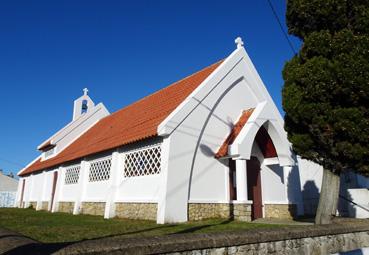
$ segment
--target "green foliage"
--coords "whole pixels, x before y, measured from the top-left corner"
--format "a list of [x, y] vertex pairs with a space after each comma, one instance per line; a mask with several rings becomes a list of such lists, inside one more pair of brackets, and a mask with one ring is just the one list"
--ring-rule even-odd
[[323, 0], [289, 0], [287, 6], [287, 21], [289, 28], [289, 32], [303, 39], [303, 45], [298, 55], [286, 63], [283, 72], [285, 83], [283, 91], [283, 106], [286, 113], [285, 118], [285, 127], [294, 149], [299, 155], [322, 165], [326, 168], [336, 172], [348, 169], [354, 170], [365, 175], [369, 175], [369, 1]]

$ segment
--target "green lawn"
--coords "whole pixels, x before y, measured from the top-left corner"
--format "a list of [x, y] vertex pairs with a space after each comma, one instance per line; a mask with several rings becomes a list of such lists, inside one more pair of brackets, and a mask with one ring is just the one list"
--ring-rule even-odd
[[232, 231], [259, 228], [266, 228], [278, 227], [282, 225], [261, 224], [233, 221], [221, 219], [216, 219], [178, 224], [171, 224], [159, 225], [152, 221], [134, 220], [118, 219], [118, 218], [106, 220], [101, 216], [79, 215], [74, 215], [63, 213], [51, 213], [43, 211], [36, 211], [32, 209], [4, 208], [0, 208], [0, 227], [6, 228], [23, 234], [39, 241], [46, 242], [65, 242], [119, 235], [124, 237], [164, 235], [179, 233], [200, 233]]

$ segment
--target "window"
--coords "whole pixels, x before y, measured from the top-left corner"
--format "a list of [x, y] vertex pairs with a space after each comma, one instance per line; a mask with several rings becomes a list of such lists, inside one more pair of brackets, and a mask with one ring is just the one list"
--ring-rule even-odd
[[89, 182], [93, 182], [102, 181], [108, 180], [110, 178], [111, 162], [111, 156], [108, 157], [96, 160], [90, 162], [89, 175]]
[[155, 145], [128, 152], [125, 154], [124, 165], [124, 177], [132, 177], [139, 176], [152, 175], [159, 174], [161, 170], [161, 144]]
[[80, 169], [80, 165], [78, 164], [79, 165], [75, 165], [67, 167], [65, 173], [65, 183], [66, 185], [73, 184], [77, 184], [79, 179]]
[[55, 147], [54, 147], [46, 151], [45, 152], [44, 156], [45, 158], [49, 157], [54, 154], [54, 151]]

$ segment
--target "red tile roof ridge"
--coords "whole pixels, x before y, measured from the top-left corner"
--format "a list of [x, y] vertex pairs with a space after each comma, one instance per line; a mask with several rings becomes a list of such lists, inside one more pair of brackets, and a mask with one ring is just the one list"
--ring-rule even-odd
[[22, 170], [18, 175], [21, 176], [58, 166], [76, 160], [85, 158], [94, 154], [113, 149], [125, 145], [153, 137], [157, 136], [157, 129], [161, 122], [201, 85], [220, 65], [224, 60], [219, 61], [200, 70], [153, 93], [138, 100], [97, 121], [90, 129], [85, 132], [65, 148], [52, 158], [42, 161], [37, 159]]
[[253, 112], [255, 108], [250, 108], [246, 110], [243, 110], [241, 115], [237, 121], [232, 128], [232, 129], [220, 147], [215, 155], [215, 158], [220, 158], [224, 157], [228, 155], [228, 150], [229, 146], [233, 144], [242, 129], [246, 124]]
[[161, 92], [166, 89], [168, 89], [187, 79], [188, 79], [200, 73], [206, 69], [211, 68], [214, 66], [218, 65], [224, 61], [226, 59], [222, 59], [218, 61], [209, 66], [206, 67], [179, 80], [172, 83], [169, 84], [171, 85], [162, 88], [152, 93], [141, 98], [136, 101], [132, 102], [132, 103], [127, 105], [120, 109], [105, 117], [103, 118], [105, 118], [112, 115], [124, 110], [135, 105], [144, 100]]

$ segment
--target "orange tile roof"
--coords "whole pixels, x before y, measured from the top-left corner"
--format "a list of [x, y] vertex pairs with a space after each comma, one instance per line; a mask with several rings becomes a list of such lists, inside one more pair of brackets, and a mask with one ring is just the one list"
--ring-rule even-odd
[[252, 113], [254, 109], [253, 107], [252, 109], [244, 110], [241, 116], [232, 129], [230, 133], [221, 146], [218, 151], [215, 155], [215, 158], [219, 158], [224, 157], [228, 155], [228, 149], [230, 145], [232, 145], [235, 140], [247, 122]]
[[102, 119], [70, 145], [56, 156], [47, 160], [42, 161], [39, 159], [22, 171], [19, 175], [21, 176], [49, 168], [87, 156], [141, 140], [152, 137], [157, 136], [157, 128], [160, 123], [182, 102], [222, 63], [222, 60], [212, 65], [146, 97], [106, 117]]

